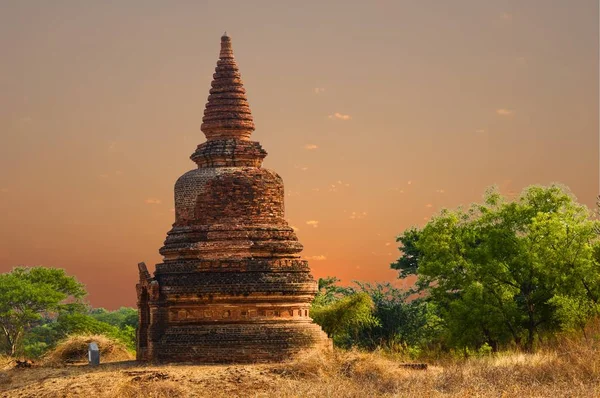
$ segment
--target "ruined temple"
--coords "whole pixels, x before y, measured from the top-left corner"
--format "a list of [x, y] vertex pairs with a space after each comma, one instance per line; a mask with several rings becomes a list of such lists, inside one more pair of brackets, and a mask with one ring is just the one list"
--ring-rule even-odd
[[160, 251], [164, 262], [157, 264], [153, 277], [142, 262], [138, 265], [140, 278], [137, 288], [139, 323], [137, 334], [137, 360], [215, 362], [253, 362], [282, 360], [306, 349], [328, 347], [330, 343], [325, 334], [310, 318], [309, 307], [318, 287], [310, 272], [308, 263], [299, 256], [303, 248], [292, 229], [284, 219], [284, 188], [281, 176], [260, 166], [267, 153], [258, 142], [249, 140], [255, 127], [239, 71], [233, 54], [230, 37], [225, 34], [221, 39], [221, 49], [201, 127], [206, 139], [190, 157], [198, 167], [180, 176], [175, 185], [175, 221]]

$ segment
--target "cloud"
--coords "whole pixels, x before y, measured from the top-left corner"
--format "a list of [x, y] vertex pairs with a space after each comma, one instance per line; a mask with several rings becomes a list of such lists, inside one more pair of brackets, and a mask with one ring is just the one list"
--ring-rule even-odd
[[445, 192], [445, 190], [443, 189], [439, 189], [435, 191], [437, 192], [436, 193], [444, 194]]
[[292, 225], [291, 228], [292, 228], [294, 232], [297, 232], [301, 230], [297, 227]]
[[434, 206], [430, 203], [428, 203], [428, 205], [427, 203], [425, 207], [430, 208]]
[[326, 260], [326, 256], [322, 255], [317, 255], [313, 256], [309, 256], [305, 257], [305, 259], [310, 260], [317, 261], [321, 261]]
[[312, 188], [312, 191], [317, 192], [321, 191], [320, 190], [319, 188]]
[[325, 90], [324, 88], [316, 87], [318, 88], [314, 88], [314, 93], [318, 95], [324, 92]]
[[507, 21], [512, 21], [514, 17], [515, 16], [511, 13], [507, 12], [504, 12], [500, 15], [500, 19]]
[[304, 166], [299, 166], [297, 165], [293, 167], [302, 171], [307, 171], [308, 169], [308, 167]]
[[509, 116], [514, 114], [514, 111], [512, 110], [501, 108], [496, 110], [496, 113], [501, 116]]
[[339, 180], [335, 183], [330, 185], [329, 192], [337, 192], [338, 190], [338, 188], [350, 187], [350, 184], [348, 183], [344, 183], [343, 181]]
[[9, 189], [7, 188], [2, 188], [1, 190], [0, 188], [0, 192], [3, 193], [8, 193], [9, 191]]
[[477, 133], [480, 134], [487, 132], [486, 131], [485, 129], [478, 129], [474, 131]]
[[306, 144], [305, 146], [304, 144], [304, 149], [309, 150], [314, 150], [318, 148], [318, 146], [314, 144]]
[[109, 175], [107, 174], [101, 174], [100, 173], [99, 178], [103, 178], [104, 179], [109, 178]]
[[406, 183], [409, 185], [412, 185], [412, 180], [410, 180]]
[[114, 172], [116, 173], [114, 174], [119, 175], [123, 175], [123, 171], [119, 170], [118, 170]]
[[317, 228], [319, 223], [319, 221], [314, 220], [310, 220], [305, 222], [307, 223], [305, 224], [313, 226], [315, 228]]
[[329, 120], [330, 119], [349, 120], [351, 119], [351, 116], [347, 114], [342, 114], [337, 112], [331, 115], [328, 115]]
[[367, 216], [367, 212], [355, 212], [353, 211], [350, 216], [349, 218], [354, 220], [355, 219], [362, 219], [366, 217]]
[[145, 200], [146, 205], [147, 204], [154, 204], [156, 205], [161, 204], [161, 200], [154, 198], [149, 198]]
[[176, 209], [172, 208], [168, 210], [170, 210], [170, 212], [175, 212], [175, 210]]
[[385, 243], [385, 246], [390, 246], [391, 244], [392, 243], [389, 242]]

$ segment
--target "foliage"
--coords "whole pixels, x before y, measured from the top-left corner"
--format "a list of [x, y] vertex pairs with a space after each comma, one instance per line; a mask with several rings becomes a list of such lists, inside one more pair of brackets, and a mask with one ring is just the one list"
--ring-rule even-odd
[[332, 302], [326, 305], [313, 304], [311, 311], [311, 316], [336, 343], [343, 345], [347, 343], [352, 337], [356, 338], [361, 329], [373, 327], [379, 324], [378, 320], [372, 316], [373, 306], [373, 302], [369, 295], [365, 293], [353, 293]]
[[5, 339], [1, 346], [7, 354], [14, 356], [23, 354], [28, 357], [36, 358], [41, 356], [50, 349], [54, 348], [59, 341], [72, 334], [103, 334], [120, 341], [131, 350], [135, 350], [135, 330], [137, 326], [137, 310], [124, 307], [114, 311], [108, 311], [104, 309], [91, 309], [82, 301], [86, 294], [85, 287], [72, 276], [67, 275], [63, 269], [40, 267], [18, 267], [7, 273], [0, 274], [0, 328]]
[[[121, 326], [112, 324], [99, 320], [91, 314], [98, 312], [94, 308], [89, 314], [81, 312], [64, 313], [55, 318], [46, 319], [44, 324], [38, 326], [32, 329], [25, 337], [23, 351], [26, 357], [37, 358], [41, 356], [49, 350], [55, 347], [57, 343], [72, 335], [86, 335], [91, 334], [104, 335], [108, 337], [119, 341], [132, 351], [135, 350], [135, 328], [129, 324], [125, 323]], [[109, 317], [109, 319], [114, 312], [123, 311], [123, 309], [111, 312], [104, 310]], [[128, 307], [127, 312], [136, 311]], [[119, 318], [118, 314], [114, 318]]]
[[[398, 289], [389, 283], [377, 283], [373, 284], [356, 281], [350, 286], [344, 287], [336, 284], [340, 281], [334, 277], [319, 279], [320, 290], [312, 304], [311, 314], [314, 320], [319, 324], [331, 335], [331, 324], [339, 325], [344, 314], [344, 322], [349, 322], [348, 318], [356, 317], [356, 324], [351, 332], [347, 327], [340, 327], [343, 331], [333, 336], [336, 345], [346, 347], [355, 346], [372, 349], [382, 346], [397, 350], [418, 351], [420, 346], [424, 346], [436, 338], [439, 333], [439, 321], [433, 304], [419, 298], [410, 298], [411, 292]], [[360, 315], [355, 313], [357, 307], [347, 308], [351, 303], [356, 304], [357, 297], [361, 297], [368, 306], [361, 307]], [[360, 323], [363, 318], [364, 324]]]
[[94, 308], [89, 313], [90, 316], [97, 320], [114, 326], [122, 329], [128, 326], [132, 327], [134, 330], [138, 325], [138, 314], [137, 309], [129, 307], [122, 307], [114, 311], [109, 311], [103, 308]]
[[9, 355], [16, 355], [19, 346], [26, 332], [42, 320], [44, 314], [77, 309], [86, 293], [82, 284], [73, 277], [67, 275], [63, 269], [39, 267], [16, 267], [11, 272], [0, 274], [0, 328], [5, 339], [4, 350]]
[[420, 230], [415, 227], [413, 227], [403, 232], [403, 234], [397, 237], [396, 241], [402, 243], [400, 248], [402, 255], [396, 262], [391, 264], [391, 268], [394, 269], [399, 270], [399, 278], [404, 278], [410, 275], [417, 275], [418, 261], [421, 256], [421, 253], [418, 248], [417, 245], [420, 235]]
[[553, 185], [548, 187], [533, 186], [526, 189], [515, 202], [506, 202], [495, 189], [488, 190], [482, 204], [473, 204], [469, 209], [445, 210], [435, 217], [422, 229], [410, 229], [397, 239], [402, 245], [403, 255], [392, 267], [399, 270], [402, 277], [415, 273], [418, 277], [417, 290], [427, 293], [428, 301], [435, 304], [446, 329], [448, 343], [457, 347], [480, 347], [487, 343], [495, 352], [500, 344], [515, 344], [531, 351], [538, 336], [584, 325], [591, 316], [597, 313], [600, 294], [600, 276], [598, 236], [598, 221], [592, 220], [590, 212], [586, 207], [577, 203], [572, 195], [562, 186]]

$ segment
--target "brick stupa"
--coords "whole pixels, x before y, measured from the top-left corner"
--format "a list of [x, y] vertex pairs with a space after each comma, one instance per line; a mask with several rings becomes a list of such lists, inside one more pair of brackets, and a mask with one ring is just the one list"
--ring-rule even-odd
[[267, 152], [258, 143], [249, 139], [255, 127], [229, 37], [225, 34], [221, 39], [221, 49], [201, 128], [208, 141], [199, 145], [191, 157], [198, 167], [182, 175], [175, 184], [175, 221], [160, 252], [164, 258], [152, 277], [143, 262], [139, 264], [140, 279], [137, 289], [139, 320], [137, 339], [137, 359], [148, 361], [188, 361], [204, 363], [276, 361], [286, 359], [304, 350], [327, 347], [331, 344], [323, 331], [309, 317], [309, 306], [317, 291], [317, 285], [311, 274], [307, 261], [300, 258], [302, 247], [293, 230], [284, 219], [284, 188], [281, 176], [260, 166]]

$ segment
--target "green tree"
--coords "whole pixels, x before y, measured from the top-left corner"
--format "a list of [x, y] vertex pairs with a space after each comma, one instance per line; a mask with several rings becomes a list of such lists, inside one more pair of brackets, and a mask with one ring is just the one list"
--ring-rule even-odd
[[99, 321], [104, 322], [122, 329], [128, 326], [130, 326], [135, 329], [138, 325], [138, 313], [136, 308], [126, 307], [122, 307], [114, 311], [109, 311], [103, 308], [95, 308], [89, 311], [89, 315]]
[[418, 276], [418, 288], [427, 291], [428, 299], [436, 304], [453, 343], [461, 346], [489, 344], [494, 350], [500, 344], [512, 341], [532, 351], [536, 337], [544, 333], [552, 333], [583, 322], [598, 310], [598, 300], [600, 296], [600, 269], [598, 259], [598, 221], [592, 220], [590, 211], [582, 205], [562, 186], [553, 185], [548, 187], [533, 186], [526, 189], [516, 201], [508, 202], [494, 189], [487, 191], [483, 204], [474, 204], [467, 210], [444, 210], [420, 230], [410, 229], [398, 239], [406, 250], [400, 260], [392, 265], [403, 276], [413, 273]]
[[358, 333], [363, 329], [373, 327], [379, 325], [378, 320], [372, 315], [373, 309], [373, 302], [368, 294], [362, 292], [360, 293], [353, 293], [324, 305], [317, 303], [313, 303], [311, 310], [311, 315], [315, 322], [320, 325], [329, 337], [333, 338], [334, 342], [339, 345], [348, 345], [352, 341], [356, 341]]
[[373, 316], [379, 321], [377, 326], [361, 330], [359, 337], [359, 345], [370, 348], [375, 348], [379, 346], [386, 346], [390, 348], [403, 347], [412, 347], [416, 348], [423, 346], [436, 339], [439, 332], [439, 321], [434, 306], [421, 298], [417, 297], [411, 297], [412, 292], [396, 288], [389, 283], [367, 283], [355, 281], [357, 291], [368, 294], [372, 299], [374, 306]]
[[16, 267], [11, 272], [0, 274], [0, 328], [5, 339], [5, 352], [10, 355], [16, 355], [19, 346], [26, 332], [43, 319], [43, 315], [52, 312], [57, 312], [82, 308], [81, 300], [86, 294], [85, 287], [73, 277], [67, 275], [63, 269], [40, 267]]

